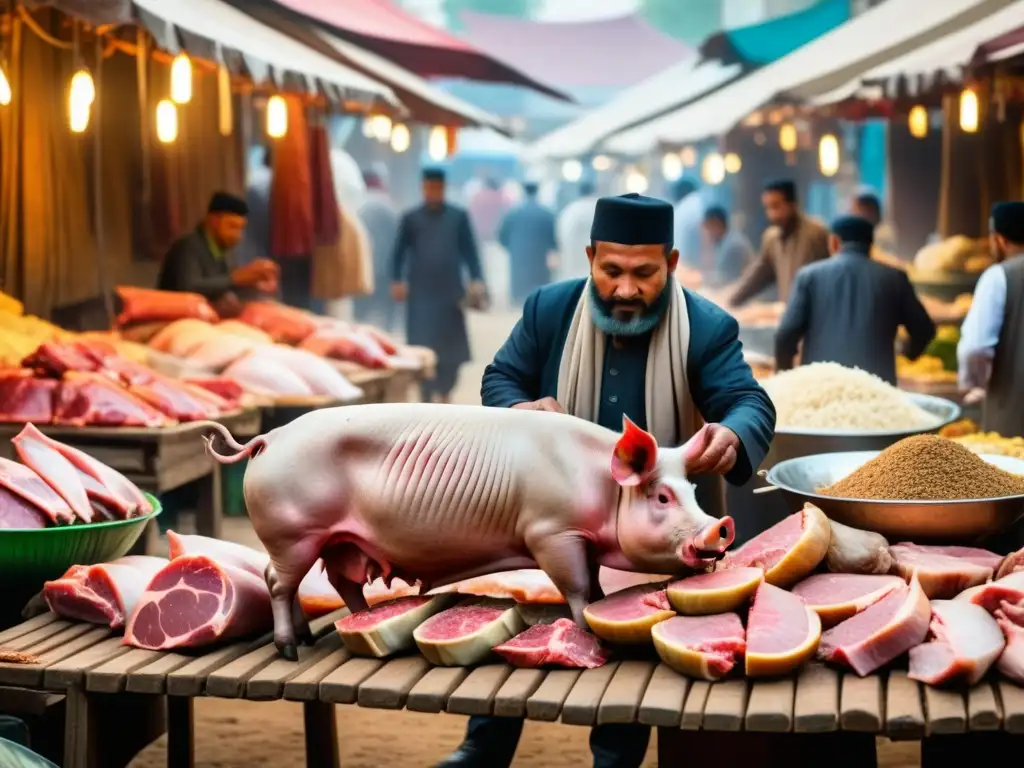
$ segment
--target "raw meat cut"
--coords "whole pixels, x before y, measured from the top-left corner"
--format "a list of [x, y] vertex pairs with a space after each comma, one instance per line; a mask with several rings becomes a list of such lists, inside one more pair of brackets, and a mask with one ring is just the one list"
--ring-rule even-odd
[[1003, 603], [1014, 605], [1024, 602], [1024, 572], [1017, 571], [993, 582], [980, 585], [966, 590], [957, 596], [957, 600], [967, 601], [980, 606], [992, 614], [1001, 608]]
[[199, 378], [193, 377], [186, 379], [187, 384], [199, 387], [220, 397], [232, 408], [240, 406], [246, 394], [244, 387], [238, 382], [228, 377], [221, 376]]
[[68, 372], [62, 380], [55, 403], [54, 423], [75, 426], [95, 426], [118, 427], [126, 426], [157, 427], [166, 426], [172, 423], [164, 414], [139, 399], [122, 387], [110, 380], [102, 374]]
[[70, 523], [75, 519], [75, 515], [68, 503], [35, 472], [28, 467], [8, 459], [0, 458], [0, 486], [43, 511], [52, 524]]
[[398, 354], [398, 346], [388, 334], [372, 325], [366, 325], [358, 324], [354, 326], [354, 330], [363, 334], [370, 336], [380, 347], [385, 355], [392, 356]]
[[150, 381], [134, 384], [128, 388], [131, 393], [167, 416], [179, 422], [193, 422], [216, 417], [222, 413], [220, 409], [192, 393], [182, 384], [154, 374]]
[[813, 575], [795, 585], [791, 590], [818, 614], [824, 628], [829, 628], [853, 616], [879, 601], [895, 590], [902, 588], [906, 583], [897, 575], [883, 575], [828, 573]]
[[42, 344], [31, 354], [22, 361], [22, 367], [47, 377], [60, 378], [67, 372], [100, 372], [103, 368], [103, 359], [89, 347], [79, 342], [50, 341]]
[[894, 561], [894, 569], [909, 582], [915, 573], [927, 597], [931, 599], [951, 599], [966, 589], [989, 581], [1002, 560], [1000, 556], [986, 550], [959, 546], [932, 546], [903, 542], [889, 548]]
[[433, 616], [415, 629], [413, 636], [417, 646], [424, 657], [433, 664], [441, 666], [470, 666], [478, 663], [490, 655], [494, 647], [509, 641], [525, 628], [513, 602], [492, 600], [484, 598], [452, 607]]
[[673, 617], [654, 626], [651, 631], [653, 642], [659, 656], [666, 665], [687, 676], [711, 681], [720, 680], [729, 673], [743, 656], [746, 649], [745, 631], [738, 615], [734, 613], [723, 613], [715, 615]]
[[901, 587], [859, 613], [823, 633], [817, 655], [824, 660], [842, 664], [852, 669], [860, 676], [866, 676], [923, 642], [927, 634], [931, 616], [930, 604], [918, 580], [913, 578], [908, 588]]
[[219, 332], [203, 341], [189, 352], [187, 359], [196, 365], [214, 371], [220, 371], [241, 357], [257, 349], [260, 345], [252, 340], [236, 335]]
[[999, 579], [1010, 574], [1024, 569], [1024, 548], [1006, 556], [1002, 561], [994, 577], [995, 579]]
[[628, 644], [649, 642], [653, 626], [675, 615], [668, 601], [664, 582], [624, 589], [589, 605], [583, 612], [590, 629], [600, 638], [611, 642]]
[[821, 625], [819, 617], [796, 595], [764, 582], [758, 588], [748, 614], [745, 659], [745, 672], [748, 677], [779, 676], [789, 674], [813, 656], [821, 638]]
[[77, 518], [86, 523], [92, 522], [93, 510], [79, 472], [73, 464], [45, 440], [39, 430], [32, 425], [27, 426], [11, 440], [21, 461], [38, 475], [65, 500]]
[[202, 295], [185, 292], [155, 290], [128, 286], [117, 286], [115, 290], [122, 303], [122, 309], [117, 318], [118, 325], [123, 327], [129, 325], [154, 322], [169, 322], [180, 319], [191, 318], [216, 323], [219, 317], [207, 300]]
[[835, 573], [848, 574], [889, 574], [892, 567], [892, 558], [885, 537], [877, 533], [854, 528], [830, 520], [830, 542], [826, 558], [827, 567]]
[[124, 639], [125, 644], [150, 650], [207, 646], [215, 642], [257, 634], [273, 626], [270, 597], [266, 584], [248, 571], [222, 564], [202, 555], [186, 555], [173, 560], [152, 578], [127, 624]]
[[700, 574], [670, 583], [666, 590], [669, 602], [675, 610], [684, 615], [704, 615], [725, 613], [737, 610], [751, 598], [764, 578], [764, 572], [759, 568], [734, 568], [705, 574]]
[[5, 487], [0, 487], [0, 529], [13, 530], [20, 530], [47, 528], [51, 520], [41, 508], [26, 500], [21, 496], [12, 492]]
[[994, 614], [997, 623], [1004, 635], [1006, 643], [1005, 647], [997, 662], [996, 667], [999, 672], [1010, 680], [1020, 685], [1024, 685], [1024, 626], [1017, 622], [1010, 619], [1003, 610], [999, 610]]
[[311, 386], [296, 373], [279, 363], [262, 358], [255, 354], [249, 354], [237, 360], [223, 371], [223, 376], [236, 380], [249, 391], [259, 396], [275, 396], [310, 397], [315, 394]]
[[725, 555], [724, 568], [749, 567], [761, 567], [765, 572], [765, 581], [772, 585], [786, 588], [809, 575], [825, 559], [830, 541], [831, 532], [828, 517], [817, 507], [807, 502], [802, 510], [789, 516], [752, 539], [733, 552]]
[[931, 685], [940, 685], [954, 682], [974, 685], [981, 679], [1003, 651], [1005, 644], [1003, 633], [996, 621], [984, 608], [966, 601], [936, 600], [931, 602], [932, 612], [929, 641], [910, 649], [908, 678]]
[[31, 370], [21, 369], [0, 371], [0, 423], [24, 423], [28, 422], [49, 423], [53, 420], [54, 399], [60, 383], [53, 379], [36, 378]]
[[317, 320], [311, 315], [302, 311], [273, 302], [248, 302], [243, 308], [238, 320], [265, 332], [277, 342], [294, 345], [299, 343], [315, 331], [318, 326]]
[[372, 338], [348, 329], [326, 326], [318, 329], [301, 341], [300, 348], [319, 356], [352, 362], [369, 369], [383, 369], [389, 367], [389, 357]]
[[109, 563], [88, 566], [74, 566], [59, 579], [44, 583], [42, 594], [51, 611], [64, 618], [107, 626], [113, 629], [120, 629], [133, 612], [151, 579], [169, 563], [165, 558], [145, 556], [127, 556]]
[[[538, 569], [521, 569], [496, 573], [469, 579], [431, 590], [430, 594], [453, 592], [460, 594], [514, 600], [519, 604], [542, 605], [565, 605], [565, 599], [545, 573]], [[640, 574], [601, 567], [599, 571], [599, 580], [604, 594], [608, 595], [629, 587], [654, 582], [664, 582], [665, 574]]]
[[304, 350], [290, 348], [282, 345], [271, 345], [254, 350], [253, 356], [259, 361], [277, 363], [296, 373], [310, 388], [314, 394], [333, 397], [343, 401], [357, 400], [364, 395], [363, 390], [350, 383], [331, 363]]
[[170, 323], [164, 327], [149, 340], [148, 344], [152, 349], [181, 358], [186, 358], [205, 341], [218, 335], [217, 327], [204, 321], [192, 319], [182, 319]]
[[570, 618], [561, 618], [549, 624], [539, 624], [530, 627], [507, 642], [494, 647], [493, 651], [503, 657], [507, 662], [516, 667], [535, 668], [550, 666], [573, 668], [594, 668], [602, 666], [608, 659], [608, 654], [600, 645], [595, 636], [581, 629]]
[[335, 623], [335, 627], [348, 651], [355, 655], [383, 658], [414, 646], [413, 632], [417, 627], [439, 611], [451, 605], [452, 597], [443, 595], [434, 597], [422, 596], [411, 596], [380, 603], [366, 610], [348, 615]]

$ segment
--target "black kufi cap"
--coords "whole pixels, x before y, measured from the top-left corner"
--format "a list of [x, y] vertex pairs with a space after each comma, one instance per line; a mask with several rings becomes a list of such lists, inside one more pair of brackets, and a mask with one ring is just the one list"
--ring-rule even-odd
[[212, 195], [208, 204], [207, 212], [211, 214], [232, 214], [240, 216], [247, 217], [249, 213], [248, 205], [244, 199], [235, 195], [222, 191], [217, 191]]
[[831, 225], [831, 231], [842, 243], [854, 243], [866, 245], [872, 245], [874, 236], [874, 225], [869, 221], [861, 217], [848, 215], [836, 218]]
[[1015, 245], [1024, 244], [1024, 202], [1018, 201], [1006, 201], [997, 203], [992, 207], [990, 226], [991, 230]]
[[662, 200], [631, 193], [614, 197], [604, 197], [597, 200], [591, 231], [591, 240], [629, 245], [671, 244], [674, 238], [673, 225], [673, 206]]
[[446, 180], [446, 172], [444, 168], [437, 166], [428, 166], [422, 170], [422, 179], [425, 181], [440, 181], [442, 182]]

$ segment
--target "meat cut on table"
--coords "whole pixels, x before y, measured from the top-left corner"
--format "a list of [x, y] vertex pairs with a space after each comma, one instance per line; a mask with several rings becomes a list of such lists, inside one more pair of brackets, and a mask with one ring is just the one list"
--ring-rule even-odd
[[141, 556], [127, 556], [112, 562], [85, 567], [73, 566], [59, 579], [45, 582], [42, 592], [43, 598], [54, 613], [66, 619], [82, 621], [120, 629], [135, 610], [150, 580], [168, 564], [168, 560], [159, 557]]
[[628, 644], [644, 644], [650, 641], [652, 628], [660, 622], [673, 617], [675, 613], [668, 601], [664, 583], [638, 586], [622, 590], [589, 605], [584, 613], [588, 626], [599, 638], [613, 643]]
[[887, 596], [892, 592], [905, 586], [905, 582], [898, 576], [887, 575], [833, 573], [814, 574], [795, 585], [791, 591], [805, 602], [820, 617], [823, 627], [827, 629], [859, 613]]
[[75, 519], [75, 515], [65, 499], [61, 496], [34, 471], [25, 465], [0, 457], [0, 486], [30, 504], [41, 510], [53, 525], [70, 523]]
[[433, 596], [414, 595], [395, 599], [379, 603], [364, 611], [351, 614], [337, 621], [335, 627], [347, 650], [354, 655], [383, 658], [415, 646], [414, 632], [418, 626], [439, 611], [451, 605], [452, 597], [447, 595]]
[[790, 592], [763, 581], [755, 594], [748, 614], [746, 632], [745, 671], [748, 677], [778, 676], [791, 673], [813, 656], [818, 646], [821, 635], [821, 620], [800, 598]]
[[444, 666], [469, 666], [479, 663], [489, 656], [495, 646], [506, 643], [526, 628], [513, 602], [485, 598], [471, 600], [438, 613], [430, 618], [415, 629], [413, 637], [422, 655], [433, 664]]
[[675, 610], [684, 615], [699, 615], [722, 614], [737, 610], [748, 602], [764, 579], [763, 569], [748, 567], [736, 567], [730, 569], [692, 576], [670, 583], [666, 589], [668, 601]]
[[31, 370], [24, 369], [0, 370], [0, 423], [24, 423], [28, 422], [49, 423], [54, 419], [54, 402], [60, 383], [54, 379], [37, 378]]
[[964, 590], [984, 583], [990, 580], [1003, 559], [1000, 555], [981, 549], [969, 547], [920, 545], [908, 542], [902, 542], [890, 547], [890, 553], [893, 557], [895, 570], [908, 581], [916, 575], [926, 596], [931, 599], [952, 599]]
[[932, 600], [931, 605], [932, 614], [928, 641], [910, 649], [908, 677], [930, 685], [942, 685], [952, 683], [977, 684], [1003, 652], [1005, 644], [1003, 633], [996, 621], [985, 609], [968, 601], [946, 600]]
[[53, 423], [67, 426], [138, 427], [163, 427], [174, 423], [166, 415], [138, 398], [126, 389], [102, 374], [69, 372], [65, 374], [60, 384], [55, 401]]
[[[15, 529], [26, 530], [46, 528], [54, 521], [37, 505], [28, 501], [21, 496], [0, 485], [0, 529]], [[0, 474], [4, 469], [0, 467]]]
[[654, 626], [652, 630], [652, 638], [659, 657], [670, 667], [683, 674], [700, 679], [714, 681], [725, 677], [742, 660], [746, 650], [746, 633], [739, 616], [734, 613], [722, 613], [713, 615], [672, 617]]
[[549, 666], [586, 669], [602, 666], [609, 658], [608, 652], [602, 648], [594, 635], [579, 628], [570, 618], [559, 618], [553, 622], [531, 626], [508, 641], [495, 646], [493, 650], [513, 666], [529, 668], [539, 668]]
[[828, 519], [820, 509], [807, 503], [803, 509], [787, 517], [775, 525], [748, 541], [738, 549], [727, 554], [723, 562], [723, 568], [756, 567], [764, 570], [766, 583], [786, 588], [807, 576], [824, 560], [829, 548], [831, 533]]
[[11, 441], [21, 461], [41, 478], [65, 500], [76, 517], [83, 522], [88, 523], [93, 521], [93, 509], [79, 470], [39, 432], [34, 425], [29, 424]]

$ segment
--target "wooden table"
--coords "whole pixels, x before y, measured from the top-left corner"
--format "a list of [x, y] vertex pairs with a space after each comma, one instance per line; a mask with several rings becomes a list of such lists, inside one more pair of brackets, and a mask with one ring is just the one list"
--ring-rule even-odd
[[[867, 749], [873, 757], [875, 735], [924, 741], [929, 766], [953, 764], [952, 757], [973, 750], [1024, 746], [1024, 689], [999, 679], [983, 682], [967, 691], [945, 691], [918, 685], [900, 671], [861, 679], [814, 663], [792, 678], [757, 682], [738, 680], [714, 683], [690, 680], [651, 660], [623, 660], [589, 671], [515, 669], [499, 662], [471, 669], [433, 667], [417, 654], [386, 661], [349, 657], [332, 626], [342, 612], [313, 621], [316, 646], [300, 648], [298, 664], [281, 660], [269, 637], [237, 643], [203, 654], [153, 652], [128, 648], [107, 630], [68, 622], [46, 613], [0, 634], [0, 647], [36, 654], [39, 665], [0, 664], [0, 686], [63, 692], [68, 699], [65, 768], [93, 768], [96, 745], [90, 723], [100, 724], [117, 696], [166, 697], [169, 767], [193, 766], [193, 698], [201, 696], [302, 702], [305, 714], [307, 767], [339, 766], [333, 706], [339, 704], [416, 712], [507, 716], [585, 726], [608, 723], [642, 723], [659, 728], [659, 765], [692, 765], [696, 755], [743, 754], [742, 765], [776, 765], [775, 757], [785, 751], [785, 765], [820, 765], [824, 749], [831, 764], [864, 766]], [[793, 743], [805, 747], [794, 760]], [[740, 765], [740, 761], [718, 760], [722, 765]], [[6, 695], [0, 687], [0, 710]], [[805, 748], [816, 744], [814, 757]]]

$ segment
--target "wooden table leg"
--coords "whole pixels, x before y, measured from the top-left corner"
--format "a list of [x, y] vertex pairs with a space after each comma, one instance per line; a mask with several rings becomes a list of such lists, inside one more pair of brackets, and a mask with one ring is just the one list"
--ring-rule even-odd
[[90, 715], [88, 698], [83, 690], [73, 687], [66, 692], [65, 731], [63, 768], [92, 768], [95, 764], [95, 746], [91, 738], [92, 722]]
[[196, 523], [197, 533], [204, 536], [220, 539], [222, 532], [223, 511], [222, 480], [220, 467], [216, 464], [209, 475], [199, 480], [199, 492], [198, 507], [196, 513]]
[[194, 732], [193, 699], [189, 697], [174, 696], [168, 695], [166, 699], [167, 715], [167, 768], [194, 768]]
[[333, 704], [316, 701], [303, 703], [305, 738], [306, 762], [307, 768], [340, 768], [337, 728]]

